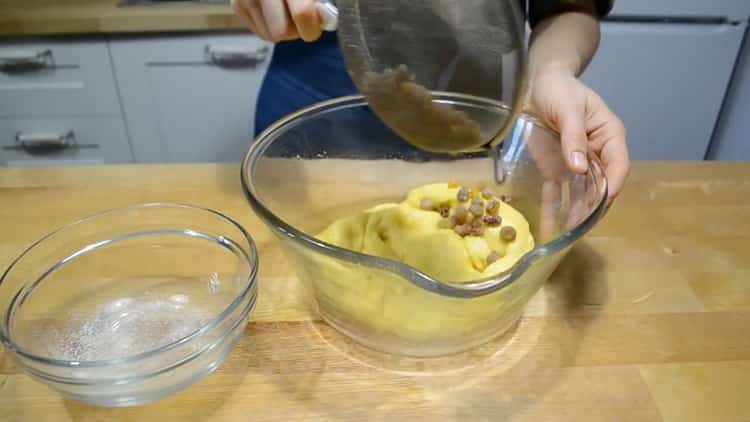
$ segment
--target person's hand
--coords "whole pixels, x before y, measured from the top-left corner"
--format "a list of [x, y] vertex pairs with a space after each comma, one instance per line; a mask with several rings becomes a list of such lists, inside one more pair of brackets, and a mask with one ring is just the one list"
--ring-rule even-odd
[[585, 85], [566, 68], [549, 66], [536, 72], [531, 83], [530, 107], [546, 121], [546, 123], [561, 134], [562, 152], [569, 168], [573, 173], [584, 174], [587, 170], [587, 153], [592, 152], [600, 158], [608, 181], [609, 203], [620, 193], [629, 171], [629, 160], [625, 137], [625, 129], [622, 122], [607, 106], [602, 98]]
[[[598, 208], [601, 196], [601, 185], [597, 183], [598, 177], [591, 172], [587, 174], [571, 174], [568, 163], [563, 159], [563, 147], [557, 136], [548, 131], [535, 129], [530, 131], [523, 142], [541, 178], [540, 205], [539, 213], [536, 217], [539, 221], [533, 221], [539, 229], [535, 236], [540, 243], [545, 243], [559, 237], [561, 233], [571, 230], [580, 224]], [[567, 187], [567, 198], [562, 194]]]
[[314, 0], [232, 0], [233, 9], [242, 22], [259, 37], [267, 41], [276, 42], [300, 38], [309, 42], [317, 40], [322, 34], [321, 20]]

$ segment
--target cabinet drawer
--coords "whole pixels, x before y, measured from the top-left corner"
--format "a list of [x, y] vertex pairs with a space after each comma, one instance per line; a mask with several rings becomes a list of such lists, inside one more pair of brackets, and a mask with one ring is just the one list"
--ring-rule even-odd
[[250, 34], [237, 35], [209, 35], [164, 37], [156, 39], [133, 39], [113, 40], [110, 46], [136, 162], [230, 162], [240, 160], [252, 138], [256, 99], [270, 59], [272, 45]]
[[263, 40], [252, 34], [248, 33], [235, 34], [231, 33], [218, 35], [194, 34], [163, 36], [155, 38], [115, 38], [110, 41], [113, 57], [117, 62], [118, 50], [123, 50], [138, 62], [147, 66], [172, 65], [201, 65], [215, 67], [223, 67], [240, 71], [252, 68], [264, 67], [269, 60], [273, 49], [273, 44]]
[[53, 116], [81, 114], [98, 115], [120, 115], [120, 110], [111, 63], [106, 41], [30, 41], [26, 42], [0, 43], [0, 116]]
[[22, 165], [71, 165], [117, 163], [125, 163], [132, 162], [132, 156], [122, 119], [113, 117], [86, 117], [84, 118], [50, 118], [46, 119], [26, 118], [0, 118], [0, 163], [7, 166]]

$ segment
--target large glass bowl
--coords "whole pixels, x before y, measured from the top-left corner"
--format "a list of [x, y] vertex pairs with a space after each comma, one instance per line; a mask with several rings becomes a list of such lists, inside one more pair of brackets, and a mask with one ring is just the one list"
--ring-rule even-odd
[[257, 254], [252, 239], [236, 222], [214, 211], [176, 204], [147, 204], [109, 211], [74, 222], [41, 239], [20, 255], [0, 278], [0, 339], [26, 373], [66, 395], [92, 404], [108, 406], [129, 406], [153, 401], [182, 389], [214, 370], [224, 359], [242, 334], [256, 299]]
[[[572, 175], [564, 164], [558, 135], [529, 115], [522, 115], [508, 137], [496, 150], [459, 156], [430, 153], [414, 148], [383, 125], [359, 96], [329, 100], [288, 116], [264, 131], [250, 148], [242, 164], [242, 180], [247, 199], [257, 214], [277, 235], [300, 280], [311, 286], [322, 318], [332, 326], [366, 346], [385, 352], [419, 357], [443, 355], [467, 350], [505, 332], [519, 319], [527, 302], [540, 288], [573, 244], [599, 220], [605, 209], [607, 186], [601, 165], [595, 157], [590, 157], [587, 174]], [[452, 180], [466, 186], [487, 185], [497, 196], [503, 196], [528, 219], [536, 246], [509, 270], [492, 278], [461, 283], [437, 279], [403, 263], [346, 249], [316, 239], [316, 235], [335, 220], [383, 202], [400, 202], [409, 190], [423, 184]], [[510, 111], [499, 103], [475, 97], [443, 93], [434, 95], [435, 100], [469, 114], [473, 119], [490, 124], [501, 119]]]

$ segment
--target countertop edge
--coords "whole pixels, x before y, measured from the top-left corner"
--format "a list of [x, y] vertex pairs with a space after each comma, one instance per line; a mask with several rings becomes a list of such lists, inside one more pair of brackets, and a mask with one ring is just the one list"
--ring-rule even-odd
[[60, 7], [48, 9], [40, 8], [23, 11], [0, 8], [0, 37], [60, 36], [93, 35], [175, 32], [193, 32], [247, 30], [246, 26], [237, 18], [231, 10], [225, 7], [206, 6], [194, 7], [169, 6], [127, 7], [120, 8], [113, 4], [99, 6], [93, 10], [73, 7], [62, 11]]
[[79, 23], [66, 23], [65, 26], [76, 26], [76, 29], [60, 28], [55, 25], [49, 25], [44, 22], [29, 24], [28, 22], [24, 24], [24, 28], [15, 28], [0, 21], [0, 37], [7, 38], [21, 37], [66, 36], [88, 36], [149, 34], [154, 35], [175, 32], [197, 33], [204, 32], [240, 31], [248, 29], [238, 21], [235, 22], [233, 18], [221, 18], [226, 22], [213, 22], [209, 24], [202, 24], [198, 22], [185, 21], [172, 23], [166, 23], [162, 21], [154, 25], [144, 22], [135, 25], [125, 22], [112, 21], [104, 27], [97, 23], [83, 20]]

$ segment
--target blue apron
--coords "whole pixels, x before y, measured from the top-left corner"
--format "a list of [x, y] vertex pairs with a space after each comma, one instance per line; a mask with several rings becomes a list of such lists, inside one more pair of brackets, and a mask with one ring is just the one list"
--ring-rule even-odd
[[356, 89], [347, 71], [338, 46], [337, 35], [333, 32], [326, 32], [318, 41], [311, 43], [297, 40], [278, 43], [275, 47], [270, 65], [260, 91], [256, 108], [255, 123], [255, 136], [276, 121], [290, 113], [318, 102], [336, 97], [357, 94]]
[[[315, 42], [309, 43], [299, 40], [280, 42], [276, 46], [259, 94], [255, 118], [255, 138], [269, 126], [287, 115], [307, 106], [332, 98], [357, 94], [357, 89], [348, 73], [338, 45], [336, 33], [328, 32]], [[322, 156], [345, 158], [395, 158], [410, 161], [434, 160], [449, 157], [443, 154], [428, 153], [413, 146], [404, 141], [375, 117], [369, 108], [355, 109], [336, 113], [335, 122], [324, 117], [315, 121], [306, 123], [304, 133], [290, 133], [295, 142], [276, 143], [265, 153], [272, 156], [299, 157], [313, 158]]]

